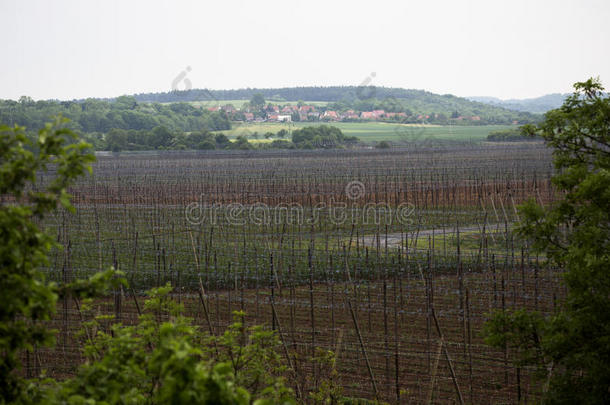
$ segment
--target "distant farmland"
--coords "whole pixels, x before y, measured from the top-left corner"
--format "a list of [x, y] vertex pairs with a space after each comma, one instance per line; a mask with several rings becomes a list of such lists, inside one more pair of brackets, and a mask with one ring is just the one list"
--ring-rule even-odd
[[[406, 141], [413, 142], [438, 141], [483, 142], [490, 132], [505, 129], [514, 128], [514, 126], [500, 125], [472, 126], [446, 126], [419, 124], [406, 124], [379, 122], [333, 122], [326, 124], [338, 127], [347, 135], [356, 136], [363, 142], [372, 143], [382, 141], [391, 141], [395, 142]], [[309, 122], [275, 123], [264, 122], [262, 123], [233, 123], [232, 130], [221, 131], [231, 138], [242, 135], [249, 137], [256, 132], [261, 139], [265, 133], [270, 132], [274, 134], [283, 129], [289, 131], [307, 126], [325, 124], [320, 122]]]

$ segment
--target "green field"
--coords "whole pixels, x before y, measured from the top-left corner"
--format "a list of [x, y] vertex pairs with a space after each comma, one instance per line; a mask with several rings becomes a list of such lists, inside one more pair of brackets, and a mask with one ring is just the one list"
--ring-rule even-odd
[[[414, 142], [431, 141], [458, 141], [463, 142], [467, 141], [478, 142], [485, 140], [488, 134], [493, 131], [511, 128], [511, 126], [501, 125], [475, 126], [448, 126], [413, 124], [405, 124], [378, 122], [355, 123], [351, 122], [337, 122], [328, 124], [338, 127], [347, 135], [356, 136], [363, 142], [372, 143], [383, 141], [399, 142], [404, 141]], [[276, 133], [282, 129], [291, 130], [313, 125], [320, 125], [321, 123], [304, 122], [286, 123], [250, 123], [246, 124], [235, 122], [231, 130], [221, 131], [231, 138], [244, 135], [251, 139], [251, 135], [257, 132], [260, 138], [267, 132]]]

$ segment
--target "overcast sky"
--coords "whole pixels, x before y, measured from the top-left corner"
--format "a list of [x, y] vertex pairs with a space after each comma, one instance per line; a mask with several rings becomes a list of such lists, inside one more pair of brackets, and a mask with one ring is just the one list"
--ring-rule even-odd
[[0, 52], [0, 98], [16, 99], [25, 94], [35, 99], [105, 97], [144, 92], [170, 91], [175, 78], [184, 71], [193, 88], [227, 89], [231, 88], [369, 84], [427, 90], [437, 93], [451, 93], [459, 96], [534, 97], [549, 93], [571, 91], [571, 83], [599, 75], [606, 86], [610, 81], [610, 1], [602, 0], [417, 1], [260, 1], [238, 0], [198, 1], [62, 1], [0, 0]]

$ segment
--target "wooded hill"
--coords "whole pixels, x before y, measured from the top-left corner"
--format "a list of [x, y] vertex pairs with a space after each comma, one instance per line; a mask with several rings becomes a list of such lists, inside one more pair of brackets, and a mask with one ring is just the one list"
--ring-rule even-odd
[[441, 95], [422, 90], [418, 90], [369, 86], [332, 86], [328, 87], [251, 88], [232, 90], [215, 90], [197, 89], [159, 93], [148, 93], [136, 94], [135, 98], [140, 102], [156, 102], [160, 103], [177, 102], [206, 101], [212, 104], [220, 104], [224, 101], [233, 100], [250, 100], [253, 95], [259, 93], [263, 95], [267, 101], [278, 103], [289, 101], [301, 101], [305, 102], [320, 101], [329, 103], [328, 107], [332, 109], [353, 109], [361, 111], [367, 111], [377, 108], [397, 112], [402, 111], [415, 115], [441, 114], [448, 119], [462, 117], [480, 117], [483, 123], [492, 124], [521, 123], [537, 121], [541, 118], [539, 115], [526, 112], [521, 112], [498, 106], [491, 105], [454, 96], [449, 94]]

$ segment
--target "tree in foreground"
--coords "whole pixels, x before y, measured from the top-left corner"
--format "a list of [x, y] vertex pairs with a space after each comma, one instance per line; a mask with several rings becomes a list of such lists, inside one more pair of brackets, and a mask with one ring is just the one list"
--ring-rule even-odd
[[554, 162], [557, 172], [552, 181], [562, 198], [550, 207], [543, 207], [530, 200], [520, 208], [522, 220], [517, 231], [532, 241], [532, 247], [546, 257], [548, 265], [561, 269], [567, 294], [558, 311], [552, 317], [524, 310], [496, 312], [486, 324], [486, 342], [498, 348], [510, 348], [515, 352], [517, 365], [535, 366], [541, 382], [543, 402], [551, 404], [602, 404], [610, 402], [610, 98], [604, 95], [602, 86], [597, 78], [574, 84], [575, 91], [560, 108], [546, 113], [544, 121], [537, 126], [528, 125], [523, 128], [525, 133], [541, 135], [553, 149]]
[[[64, 297], [81, 302], [83, 314], [92, 303], [91, 299], [118, 287], [124, 280], [119, 272], [112, 270], [95, 274], [92, 278], [60, 286], [46, 281], [41, 268], [48, 265], [48, 252], [58, 244], [38, 227], [45, 217], [60, 207], [74, 211], [67, 189], [82, 175], [91, 171], [90, 164], [94, 159], [89, 146], [63, 126], [67, 121], [59, 118], [40, 130], [35, 140], [29, 139], [23, 128], [0, 126], [0, 285], [0, 403], [51, 404], [131, 404], [194, 403], [211, 404], [292, 403], [292, 391], [284, 386], [281, 374], [284, 370], [279, 360], [279, 342], [274, 333], [257, 328], [247, 329], [238, 323], [219, 338], [206, 337], [186, 318], [180, 315], [180, 309], [168, 299], [170, 287], [153, 290], [137, 325], [125, 326], [118, 323], [108, 326], [108, 317], [94, 318], [84, 324], [84, 354], [87, 361], [73, 377], [60, 382], [48, 378], [27, 380], [20, 369], [20, 357], [23, 352], [54, 344], [54, 332], [45, 327], [54, 314], [58, 298]], [[42, 183], [37, 180], [37, 175], [48, 171], [52, 180]], [[203, 344], [211, 344], [215, 349], [212, 356]]]
[[[281, 353], [283, 347], [276, 333], [259, 326], [246, 327], [243, 313], [236, 313], [234, 322], [226, 331], [215, 334], [202, 331], [190, 318], [185, 317], [183, 307], [172, 299], [170, 285], [150, 290], [137, 321], [130, 325], [121, 324], [111, 315], [103, 315], [104, 300], [95, 300], [127, 284], [122, 273], [113, 269], [97, 273], [87, 280], [78, 280], [60, 286], [45, 280], [41, 267], [47, 266], [50, 249], [61, 247], [39, 227], [45, 217], [61, 207], [74, 212], [67, 189], [82, 175], [91, 171], [90, 163], [94, 160], [89, 144], [79, 141], [77, 135], [64, 127], [66, 120], [60, 118], [41, 129], [35, 140], [29, 139], [23, 128], [0, 126], [0, 341], [0, 404], [168, 404], [217, 404], [248, 405], [295, 404], [295, 394], [285, 383], [286, 376], [299, 380]], [[19, 357], [25, 352], [54, 344], [55, 331], [45, 327], [54, 316], [58, 298], [75, 300], [83, 321], [80, 341], [85, 361], [70, 378], [59, 381], [42, 376], [32, 379], [24, 379]], [[320, 374], [331, 365], [329, 377], [321, 380], [318, 392], [302, 393], [300, 381], [294, 381], [300, 398], [310, 398], [315, 404], [371, 403], [344, 397], [337, 382], [333, 352], [325, 352], [311, 360], [320, 364]], [[45, 183], [37, 181], [37, 174], [49, 172]]]
[[[52, 124], [48, 124], [39, 131], [36, 141], [31, 141], [26, 135], [23, 128], [0, 126], [0, 194], [2, 201], [0, 208], [0, 289], [2, 296], [0, 303], [0, 402], [11, 402], [17, 399], [21, 390], [20, 380], [14, 371], [19, 364], [18, 360], [20, 351], [52, 343], [53, 335], [45, 327], [43, 322], [50, 319], [54, 312], [58, 291], [55, 285], [46, 282], [39, 268], [48, 264], [47, 254], [54, 245], [53, 238], [40, 231], [36, 223], [60, 205], [68, 209], [72, 209], [66, 189], [80, 176], [90, 169], [89, 163], [95, 158], [87, 152], [89, 145], [82, 142], [67, 144], [76, 137], [71, 131], [60, 127], [63, 122], [59, 119]], [[55, 170], [54, 179], [42, 189], [36, 182], [36, 173]]]
[[246, 328], [240, 320], [243, 314], [236, 314], [236, 320], [223, 335], [217, 336], [202, 333], [192, 320], [182, 315], [185, 309], [170, 297], [171, 285], [150, 290], [137, 323], [131, 325], [115, 324], [109, 315], [94, 316], [100, 311], [92, 301], [84, 301], [81, 311], [89, 320], [84, 322], [81, 337], [86, 361], [71, 378], [58, 382], [49, 379], [30, 382], [25, 396], [31, 403], [64, 404], [228, 404], [240, 405], [294, 404], [293, 392], [285, 386], [282, 374], [284, 370], [280, 356], [280, 342], [274, 332], [258, 327]]

